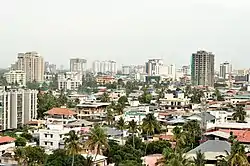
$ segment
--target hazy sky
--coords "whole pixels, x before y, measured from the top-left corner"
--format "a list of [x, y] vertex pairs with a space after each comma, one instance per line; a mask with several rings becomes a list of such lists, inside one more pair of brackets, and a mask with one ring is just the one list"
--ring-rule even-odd
[[[149, 58], [163, 58], [165, 63], [174, 63], [179, 66], [189, 64], [191, 54], [198, 49], [204, 49], [215, 53], [216, 64], [226, 60], [233, 63], [234, 67], [250, 67], [250, 0], [139, 0], [0, 0], [0, 54], [1, 58], [0, 63], [0, 68], [7, 67], [11, 63], [15, 61], [18, 52], [35, 51], [39, 52], [46, 60], [58, 65], [62, 64], [68, 66], [69, 58], [73, 57], [86, 58], [90, 63], [94, 60], [115, 60], [120, 64], [143, 64]], [[88, 67], [92, 66], [89, 62]]]

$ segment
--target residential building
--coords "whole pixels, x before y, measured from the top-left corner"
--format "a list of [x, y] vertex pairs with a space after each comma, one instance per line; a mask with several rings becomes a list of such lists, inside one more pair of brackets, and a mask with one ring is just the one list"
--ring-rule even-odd
[[60, 108], [52, 108], [52, 109], [47, 111], [46, 114], [46, 118], [45, 116], [48, 125], [51, 124], [56, 123], [54, 122], [58, 123], [57, 122], [62, 125], [67, 124], [71, 122], [77, 121], [75, 117], [77, 113], [73, 111], [66, 108], [62, 108], [64, 107]]
[[70, 58], [70, 71], [72, 72], [76, 72], [82, 75], [86, 72], [87, 66], [87, 60], [85, 59], [76, 58], [72, 58], [71, 60]]
[[221, 63], [220, 66], [220, 70], [219, 77], [225, 79], [229, 79], [230, 74], [231, 76], [232, 70], [232, 65], [228, 62], [223, 62], [225, 63]]
[[26, 90], [20, 89], [22, 90], [12, 90], [4, 91], [0, 92], [0, 107], [1, 111], [0, 116], [0, 130], [14, 129], [20, 127], [24, 124], [31, 120], [36, 118], [37, 116], [37, 97], [38, 91], [34, 90]]
[[52, 150], [61, 149], [64, 147], [64, 140], [65, 134], [67, 134], [72, 130], [79, 132], [81, 129], [81, 127], [75, 128], [65, 128], [61, 125], [51, 125], [51, 126], [45, 129], [40, 129], [39, 132], [39, 146], [43, 147], [46, 149]]
[[192, 84], [196, 86], [199, 85], [205, 86], [209, 86], [213, 87], [214, 85], [214, 55], [213, 53], [204, 51], [205, 50], [199, 50], [201, 51], [197, 51], [197, 53], [193, 53], [192, 55], [191, 68], [191, 74]]
[[76, 72], [68, 72], [64, 73], [58, 74], [58, 89], [61, 90], [61, 89], [68, 90], [77, 90], [80, 85], [82, 85], [82, 75], [80, 73]]
[[87, 102], [79, 104], [76, 107], [76, 111], [78, 119], [84, 119], [92, 117], [92, 118], [95, 117], [101, 117], [103, 116], [107, 106], [111, 104], [110, 103], [106, 103], [100, 102], [101, 103], [96, 102], [92, 101], [94, 102]]
[[129, 75], [131, 72], [131, 66], [122, 66], [122, 74], [127, 75]]
[[164, 98], [160, 98], [159, 100], [160, 104], [161, 107], [168, 110], [188, 110], [186, 109], [190, 108], [190, 99], [189, 99], [185, 97], [184, 98], [184, 93], [180, 93], [176, 95], [176, 96], [171, 93], [165, 93]]
[[44, 61], [43, 57], [41, 57], [38, 53], [33, 51], [34, 52], [18, 53], [18, 60], [16, 64], [16, 70], [21, 70], [25, 72], [26, 74], [26, 81], [28, 82], [32, 82], [34, 81], [39, 82], [43, 82], [44, 80]]
[[146, 116], [147, 114], [151, 113], [149, 109], [149, 106], [145, 106], [147, 105], [143, 106], [138, 106], [125, 108], [124, 112], [125, 112], [123, 116], [125, 122], [129, 122], [133, 120], [138, 124], [142, 124], [143, 121], [142, 121]]
[[116, 79], [112, 76], [97, 76], [96, 78], [96, 82], [99, 84], [104, 84], [116, 82]]
[[197, 120], [200, 124], [202, 128], [207, 129], [212, 125], [216, 123], [216, 117], [207, 112], [202, 112], [200, 113], [194, 114], [188, 117], [187, 116], [187, 120]]
[[44, 72], [48, 74], [53, 74], [57, 73], [57, 71], [56, 64], [50, 64], [49, 62], [45, 62], [45, 71]]
[[21, 70], [12, 70], [4, 74], [4, 78], [5, 77], [8, 84], [17, 84], [22, 87], [25, 86], [26, 86], [26, 73], [25, 73]]
[[92, 67], [93, 73], [96, 74], [100, 73], [105, 74], [115, 75], [117, 72], [116, 62], [114, 61], [108, 60], [110, 61], [100, 61], [96, 60], [98, 61], [94, 61]]
[[[2, 156], [5, 152], [6, 150], [11, 148], [15, 148], [15, 140], [17, 139], [7, 136], [0, 136], [0, 156]], [[1, 163], [3, 163], [2, 160]]]
[[217, 165], [218, 157], [227, 157], [229, 152], [231, 151], [231, 146], [229, 142], [220, 140], [209, 140], [201, 144], [197, 147], [193, 149], [186, 153], [186, 157], [192, 159], [196, 158], [197, 156], [196, 157], [197, 152], [200, 152], [204, 154], [206, 162], [205, 165], [209, 165], [213, 166]]
[[149, 59], [147, 63], [146, 61], [146, 72], [148, 76], [156, 76], [160, 75], [160, 70], [162, 66], [163, 68], [163, 60], [161, 59]]

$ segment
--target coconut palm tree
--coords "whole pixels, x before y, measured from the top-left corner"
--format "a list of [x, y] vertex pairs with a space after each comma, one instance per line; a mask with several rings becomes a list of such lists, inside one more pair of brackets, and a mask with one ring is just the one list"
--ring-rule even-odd
[[89, 134], [89, 138], [85, 143], [86, 148], [88, 148], [90, 150], [94, 150], [96, 155], [95, 154], [94, 162], [95, 160], [97, 156], [97, 155], [102, 153], [102, 149], [110, 148], [109, 147], [107, 137], [107, 136], [104, 130], [99, 124], [95, 124], [93, 128], [91, 129]]
[[184, 146], [185, 145], [186, 145], [187, 134], [184, 132], [182, 132], [182, 129], [180, 127], [176, 126], [173, 130], [173, 135], [174, 133], [173, 137], [173, 141], [177, 142], [176, 143], [175, 149], [179, 150], [183, 148]]
[[232, 144], [231, 148], [231, 152], [229, 156], [228, 155], [228, 160], [230, 164], [230, 165], [235, 166], [233, 165], [242, 166], [249, 166], [249, 165], [246, 154], [245, 153], [245, 149], [244, 145], [241, 145], [236, 139]]
[[133, 120], [131, 121], [130, 121], [127, 127], [129, 132], [132, 133], [133, 141], [133, 147], [135, 147], [134, 140], [134, 134], [138, 131], [138, 127], [136, 122]]
[[124, 107], [125, 106], [119, 103], [117, 103], [115, 107], [116, 112], [118, 115], [122, 115], [123, 113]]
[[199, 143], [198, 143], [201, 138], [201, 131], [202, 133], [200, 125], [197, 120], [192, 120], [187, 122], [183, 125], [182, 129], [183, 127], [183, 134], [185, 134], [188, 140], [185, 142], [188, 144], [188, 148], [191, 149], [192, 149], [199, 145]]
[[242, 106], [239, 105], [234, 108], [233, 119], [237, 121], [239, 123], [245, 123], [246, 112]]
[[72, 156], [72, 166], [74, 165], [74, 159], [75, 155], [79, 154], [81, 152], [82, 148], [80, 141], [80, 138], [74, 130], [72, 130], [67, 134], [65, 135], [64, 139], [65, 147], [67, 154]]
[[184, 154], [182, 150], [177, 150], [179, 151], [175, 150], [175, 151], [172, 149], [168, 147], [169, 148], [164, 149], [163, 154], [164, 157], [157, 162], [156, 165], [163, 166], [161, 165], [170, 166], [193, 166], [193, 162], [192, 162], [189, 157], [188, 159]]
[[107, 110], [106, 114], [106, 118], [108, 125], [113, 125], [114, 118], [114, 114], [112, 108], [108, 107]]
[[116, 125], [117, 129], [121, 130], [122, 132], [122, 145], [124, 145], [124, 137], [123, 133], [126, 128], [126, 125], [124, 120], [121, 116], [120, 118]]
[[236, 138], [232, 133], [229, 140], [231, 143], [231, 152], [227, 152], [226, 150], [227, 156], [227, 157], [222, 156], [218, 156], [217, 163], [218, 166], [229, 166], [227, 165], [234, 166], [249, 166], [249, 161], [248, 163], [247, 157], [245, 153], [245, 149], [244, 145], [240, 144], [241, 143], [234, 138]]
[[104, 92], [106, 93], [103, 93], [102, 97], [101, 95], [101, 102], [109, 102], [110, 101], [110, 97], [109, 97], [108, 93]]
[[[160, 130], [160, 125], [159, 123], [153, 114], [154, 113], [149, 113], [151, 114], [147, 114], [145, 118], [143, 120], [142, 129], [147, 135], [147, 139], [150, 133], [151, 134], [153, 135], [155, 132], [155, 130]], [[146, 143], [145, 154], [147, 149], [147, 144]]]
[[196, 151], [196, 157], [193, 158], [194, 162], [194, 165], [197, 166], [205, 166], [205, 164], [206, 162], [204, 153], [201, 153], [200, 149], [197, 153]]

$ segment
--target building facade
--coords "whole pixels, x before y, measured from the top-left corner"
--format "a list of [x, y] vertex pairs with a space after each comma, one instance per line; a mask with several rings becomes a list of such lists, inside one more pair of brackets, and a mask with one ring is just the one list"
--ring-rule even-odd
[[100, 61], [96, 60], [98, 61], [94, 61], [92, 67], [93, 73], [96, 74], [100, 73], [104, 74], [115, 75], [117, 72], [116, 62], [114, 61], [108, 60], [110, 61]]
[[191, 66], [191, 74], [192, 84], [196, 86], [198, 85], [207, 86], [214, 86], [214, 54], [210, 52], [205, 52], [207, 51], [199, 50], [201, 51], [197, 51], [197, 53], [193, 53], [192, 55]]
[[61, 90], [61, 89], [68, 90], [77, 90], [80, 85], [82, 85], [82, 75], [80, 73], [76, 72], [65, 72], [67, 73], [58, 74], [58, 89]]
[[39, 54], [38, 53], [33, 51], [34, 52], [18, 53], [18, 60], [15, 65], [17, 70], [21, 70], [25, 72], [26, 74], [26, 81], [28, 82], [32, 82], [34, 81], [39, 82], [43, 82], [44, 80], [44, 61], [43, 57], [39, 56]]
[[76, 58], [72, 58], [71, 60], [70, 58], [70, 71], [72, 72], [76, 72], [83, 75], [86, 71], [87, 69], [87, 60], [85, 59]]
[[4, 74], [4, 78], [5, 77], [8, 84], [18, 84], [20, 86], [26, 86], [26, 73], [25, 73], [21, 70], [12, 70]]
[[148, 76], [158, 76], [160, 73], [160, 69], [162, 68], [163, 64], [163, 60], [161, 59], [149, 59], [147, 63], [146, 61], [146, 72]]
[[7, 90], [9, 91], [4, 91], [0, 92], [0, 111], [1, 109], [0, 118], [0, 130], [14, 129], [20, 127], [24, 124], [31, 120], [36, 118], [37, 116], [37, 97], [38, 91], [34, 90]]
[[220, 70], [219, 77], [225, 79], [229, 79], [230, 74], [232, 73], [232, 65], [228, 62], [223, 62], [225, 63], [221, 63], [220, 66]]

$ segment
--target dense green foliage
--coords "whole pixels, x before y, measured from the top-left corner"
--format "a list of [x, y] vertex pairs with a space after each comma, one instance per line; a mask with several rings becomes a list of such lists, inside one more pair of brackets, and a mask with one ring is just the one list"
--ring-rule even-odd
[[30, 147], [32, 146], [27, 146], [25, 147], [21, 147], [16, 149], [15, 152], [15, 158], [18, 162], [19, 165], [26, 166], [30, 166], [43, 165], [45, 163], [46, 159], [46, 155], [44, 149], [38, 146]]
[[17, 137], [15, 141], [15, 146], [19, 147], [20, 146], [26, 146], [27, 140], [23, 137]]

